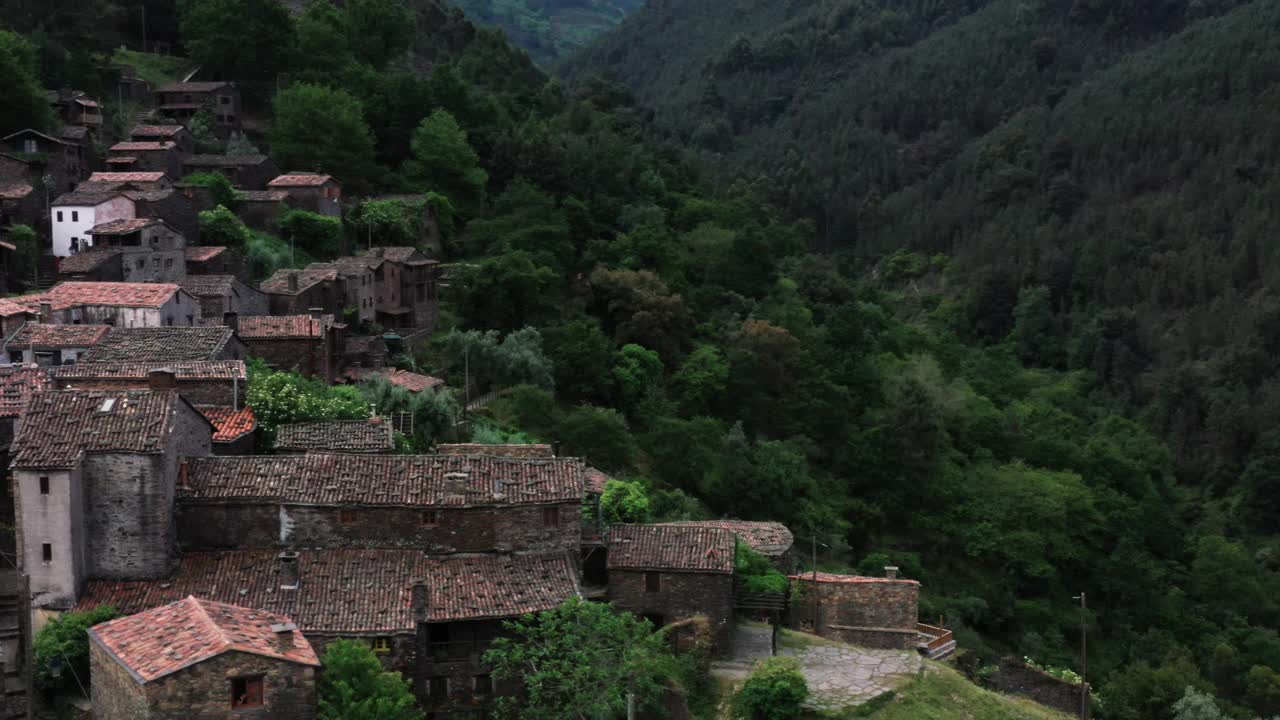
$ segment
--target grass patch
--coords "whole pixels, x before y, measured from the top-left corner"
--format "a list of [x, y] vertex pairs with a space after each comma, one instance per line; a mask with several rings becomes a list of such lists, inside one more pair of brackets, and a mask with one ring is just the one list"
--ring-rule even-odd
[[1069, 720], [1074, 717], [1039, 705], [1029, 700], [1006, 696], [986, 690], [972, 683], [956, 671], [943, 665], [929, 663], [924, 674], [894, 691], [887, 693], [859, 706], [839, 712], [812, 716], [824, 720], [852, 720], [857, 717], [875, 720], [970, 720], [976, 718], [998, 718], [1002, 720]]
[[179, 80], [195, 67], [188, 58], [134, 51], [121, 48], [116, 50], [112, 58], [113, 62], [133, 66], [139, 77], [151, 83], [156, 87]]
[[779, 647], [786, 647], [794, 649], [801, 649], [813, 646], [844, 646], [845, 643], [811, 634], [786, 628], [780, 628], [778, 642]]

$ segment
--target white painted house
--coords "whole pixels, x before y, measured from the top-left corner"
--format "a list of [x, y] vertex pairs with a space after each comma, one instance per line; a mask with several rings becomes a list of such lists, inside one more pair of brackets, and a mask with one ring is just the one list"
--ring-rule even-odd
[[92, 228], [108, 222], [135, 218], [135, 202], [120, 192], [73, 192], [64, 194], [56, 199], [51, 206], [51, 230], [53, 255], [60, 257], [66, 257], [91, 247], [92, 239], [87, 232]]

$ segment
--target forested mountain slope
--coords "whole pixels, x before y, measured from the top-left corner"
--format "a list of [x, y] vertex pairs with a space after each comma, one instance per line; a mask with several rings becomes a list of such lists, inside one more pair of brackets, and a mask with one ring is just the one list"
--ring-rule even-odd
[[639, 8], [644, 0], [458, 0], [458, 4], [475, 23], [500, 27], [513, 43], [527, 51], [534, 60], [543, 66], [551, 66], [618, 24], [629, 13]]

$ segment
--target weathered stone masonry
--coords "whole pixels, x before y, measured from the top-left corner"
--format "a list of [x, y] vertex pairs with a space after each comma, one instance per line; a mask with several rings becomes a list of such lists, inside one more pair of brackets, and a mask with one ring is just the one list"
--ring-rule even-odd
[[[725, 653], [732, 646], [733, 576], [728, 574], [664, 571], [638, 571], [609, 569], [609, 601], [619, 609], [643, 616], [655, 616], [662, 619], [664, 623], [697, 615], [705, 615], [709, 621], [717, 652]], [[658, 591], [647, 591], [646, 576], [657, 576]]]
[[816, 592], [812, 577], [808, 575], [792, 576], [792, 595], [800, 594], [792, 603], [787, 623], [794, 627], [813, 627], [815, 601], [817, 605], [817, 634], [868, 647], [909, 649], [916, 646], [917, 634], [919, 583], [912, 580], [833, 575], [819, 572]]

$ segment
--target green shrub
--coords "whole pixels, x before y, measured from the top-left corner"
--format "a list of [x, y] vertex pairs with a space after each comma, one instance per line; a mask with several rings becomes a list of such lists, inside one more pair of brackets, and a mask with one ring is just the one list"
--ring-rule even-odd
[[789, 657], [773, 657], [762, 662], [747, 679], [733, 699], [733, 716], [741, 720], [791, 720], [801, 716], [803, 702], [808, 696], [808, 687], [797, 660]]
[[69, 690], [79, 691], [82, 684], [87, 687], [89, 680], [89, 647], [88, 628], [117, 617], [118, 613], [113, 606], [100, 606], [89, 610], [67, 612], [47, 623], [36, 635], [34, 645], [34, 672], [36, 684], [43, 690], [50, 692]]
[[601, 510], [606, 526], [621, 523], [644, 523], [652, 520], [651, 503], [643, 484], [637, 481], [608, 480], [605, 485], [601, 498]]
[[788, 584], [786, 576], [776, 569], [767, 558], [739, 541], [736, 548], [735, 565], [735, 574], [746, 592], [786, 593]]

